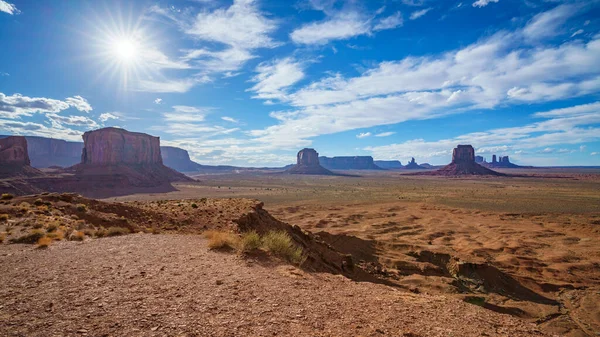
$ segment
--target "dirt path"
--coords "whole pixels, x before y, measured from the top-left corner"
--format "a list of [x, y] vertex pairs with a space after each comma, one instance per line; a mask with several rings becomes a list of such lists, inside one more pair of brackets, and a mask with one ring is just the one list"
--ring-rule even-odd
[[545, 336], [532, 325], [513, 317], [496, 313], [453, 299], [440, 296], [406, 293], [382, 285], [353, 282], [343, 277], [326, 274], [308, 274], [289, 266], [245, 260], [235, 255], [209, 251], [203, 238], [191, 235], [161, 235], [138, 234], [121, 237], [89, 240], [82, 243], [60, 242], [45, 250], [36, 249], [30, 245], [0, 245], [0, 330], [3, 336], [350, 336]]

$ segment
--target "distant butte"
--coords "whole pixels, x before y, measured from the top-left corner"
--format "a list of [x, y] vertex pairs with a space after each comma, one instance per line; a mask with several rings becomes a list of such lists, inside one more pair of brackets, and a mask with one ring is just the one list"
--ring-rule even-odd
[[494, 171], [480, 165], [475, 162], [475, 153], [474, 148], [470, 145], [458, 145], [453, 151], [452, 163], [436, 171], [421, 173], [424, 175], [449, 176], [481, 175], [498, 176], [504, 176], [504, 174]]
[[415, 158], [411, 158], [411, 160], [405, 167], [404, 165], [404, 169], [412, 170], [421, 169], [426, 169], [425, 167], [421, 166], [416, 163]]
[[27, 177], [44, 175], [42, 172], [32, 167], [28, 153], [27, 140], [21, 136], [12, 136], [6, 138], [0, 139], [0, 178], [17, 177]]
[[320, 175], [335, 175], [334, 173], [325, 168], [320, 165], [318, 152], [313, 149], [305, 148], [297, 153], [297, 164], [288, 169], [286, 172], [292, 174]]

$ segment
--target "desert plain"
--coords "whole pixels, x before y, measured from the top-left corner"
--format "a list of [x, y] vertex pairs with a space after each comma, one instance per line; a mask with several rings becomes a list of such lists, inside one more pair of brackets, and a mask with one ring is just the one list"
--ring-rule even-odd
[[[0, 275], [0, 328], [7, 336], [103, 335], [243, 336], [247, 335], [366, 336], [598, 336], [600, 325], [600, 169], [506, 169], [513, 176], [447, 178], [408, 175], [400, 171], [355, 171], [342, 176], [289, 175], [267, 172], [195, 175], [196, 182], [174, 183], [175, 191], [164, 193], [144, 193], [108, 198], [98, 201], [81, 201], [95, 214], [110, 214], [105, 220], [100, 215], [76, 218], [79, 223], [120, 222], [127, 216], [134, 235], [97, 238], [91, 233], [80, 241], [55, 241], [45, 250], [22, 244], [0, 244], [0, 260], [5, 271]], [[369, 278], [353, 279], [332, 273], [315, 271], [264, 256], [246, 256], [208, 249], [205, 237], [196, 235], [209, 228], [222, 230], [258, 203], [271, 217], [310, 233], [343, 254], [350, 254], [358, 267], [369, 274]], [[41, 196], [48, 217], [67, 217], [64, 205], [48, 196]], [[6, 232], [9, 223], [0, 224], [0, 232]], [[0, 213], [13, 206], [7, 200]], [[28, 197], [29, 204], [35, 204], [36, 197]]]

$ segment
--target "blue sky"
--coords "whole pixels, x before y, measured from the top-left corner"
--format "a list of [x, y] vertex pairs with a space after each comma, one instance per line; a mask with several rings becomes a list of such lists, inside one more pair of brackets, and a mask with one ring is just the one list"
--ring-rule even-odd
[[513, 162], [530, 165], [600, 165], [600, 1], [523, 0], [363, 0], [276, 0], [74, 1], [0, 0], [0, 134], [36, 135], [80, 141], [82, 132], [109, 125], [160, 136], [162, 144], [183, 147], [200, 163], [251, 166], [279, 166], [294, 162], [297, 150], [312, 146], [322, 155], [371, 155], [376, 159], [395, 159], [444, 164], [450, 161], [452, 148], [461, 143], [472, 144], [478, 153], [490, 158], [491, 154], [510, 155]]

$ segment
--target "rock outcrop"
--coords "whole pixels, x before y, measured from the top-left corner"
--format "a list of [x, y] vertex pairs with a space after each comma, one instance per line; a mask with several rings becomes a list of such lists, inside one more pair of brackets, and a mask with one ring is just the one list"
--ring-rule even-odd
[[161, 153], [164, 165], [180, 172], [196, 172], [201, 170], [202, 167], [203, 166], [191, 160], [188, 151], [180, 148], [168, 146], [161, 146]]
[[403, 168], [403, 166], [401, 162], [397, 160], [378, 160], [374, 161], [374, 164], [381, 168], [386, 169], [399, 169]]
[[475, 162], [475, 149], [470, 145], [459, 145], [453, 150], [452, 163], [436, 171], [423, 173], [429, 175], [455, 176], [472, 175], [485, 175], [502, 176], [503, 174], [496, 172], [480, 165]]
[[424, 169], [426, 168], [417, 164], [414, 157], [413, 157], [409, 163], [405, 166], [404, 165], [404, 169], [414, 170], [419, 169]]
[[327, 169], [334, 170], [381, 170], [382, 168], [376, 165], [372, 157], [370, 156], [350, 156], [330, 157], [320, 156], [319, 161], [320, 165]]
[[509, 156], [499, 156], [493, 155], [491, 164], [486, 162], [482, 163], [482, 165], [489, 168], [521, 168], [521, 166], [514, 164], [510, 162]]
[[298, 174], [321, 175], [334, 175], [334, 173], [325, 168], [320, 165], [319, 161], [319, 157], [317, 151], [313, 149], [306, 148], [298, 152], [297, 157], [297, 164], [285, 171], [291, 174]]
[[160, 146], [160, 139], [146, 134], [131, 132], [117, 128], [106, 128], [88, 132], [83, 135], [84, 143], [80, 164], [73, 166], [70, 170], [87, 186], [92, 185], [96, 188], [103, 188], [156, 187], [176, 181], [191, 181], [192, 179], [174, 170], [163, 165]]
[[485, 158], [482, 156], [475, 156], [475, 161], [476, 163], [480, 163], [480, 164], [485, 162]]
[[33, 176], [42, 175], [42, 173], [30, 166], [31, 162], [28, 153], [28, 145], [25, 137], [19, 136], [13, 136], [1, 139], [0, 140], [0, 178], [5, 178], [19, 176]]

